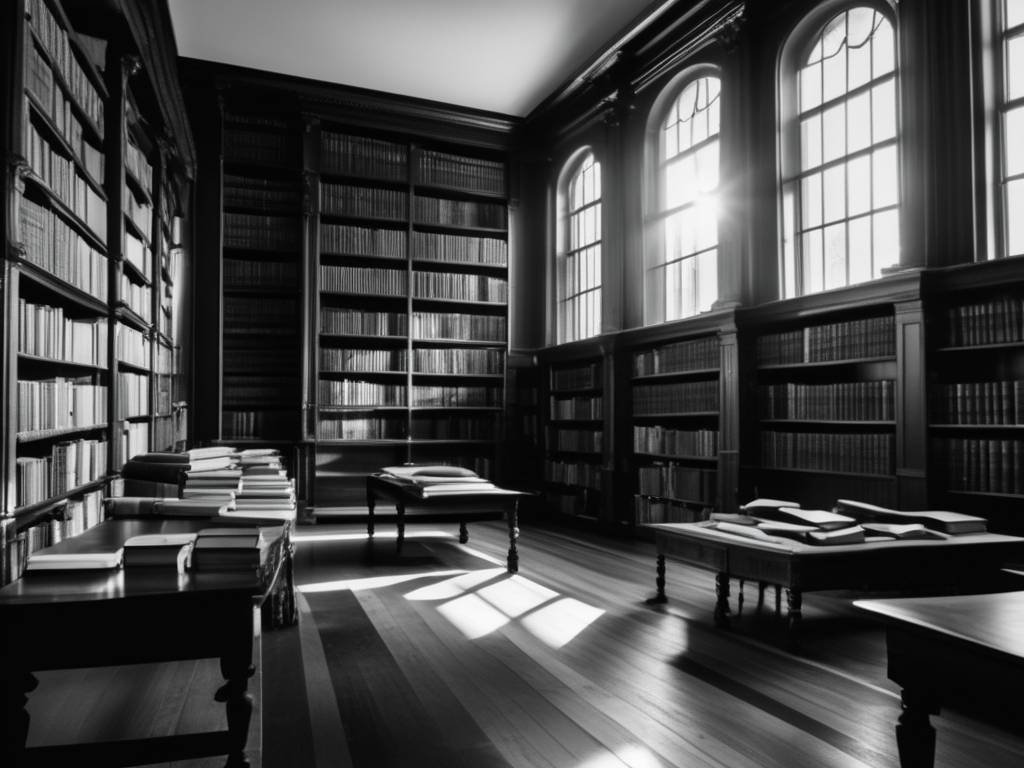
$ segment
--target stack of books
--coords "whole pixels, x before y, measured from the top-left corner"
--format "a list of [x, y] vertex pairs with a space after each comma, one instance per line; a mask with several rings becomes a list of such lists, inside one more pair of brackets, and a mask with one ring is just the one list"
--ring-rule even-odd
[[234, 465], [234, 449], [226, 446], [214, 446], [178, 452], [150, 452], [133, 456], [122, 467], [121, 474], [125, 481], [124, 492], [125, 496], [180, 496], [189, 474], [228, 469]]
[[288, 478], [277, 449], [245, 449], [237, 454], [240, 476], [234, 505], [225, 515], [230, 516], [255, 517], [286, 521], [295, 520], [297, 507], [294, 481]]
[[197, 533], [168, 533], [166, 534], [143, 534], [130, 537], [125, 541], [123, 549], [123, 565], [126, 570], [151, 569], [172, 570], [179, 574], [184, 574], [188, 568], [193, 547], [197, 537]]
[[259, 570], [266, 564], [270, 545], [283, 535], [283, 525], [272, 526], [252, 526], [205, 528], [198, 533], [192, 553], [192, 569], [196, 571]]
[[480, 477], [473, 471], [465, 468], [445, 465], [405, 465], [383, 467], [379, 473], [394, 483], [402, 485], [423, 498], [469, 494], [490, 493], [500, 494], [502, 490], [489, 481]]
[[803, 509], [798, 502], [763, 498], [758, 498], [742, 506], [738, 515], [712, 513], [711, 518], [712, 526], [725, 532], [752, 538], [767, 540], [792, 539], [806, 543], [820, 545], [854, 544], [866, 541], [866, 532], [856, 518], [826, 510]]

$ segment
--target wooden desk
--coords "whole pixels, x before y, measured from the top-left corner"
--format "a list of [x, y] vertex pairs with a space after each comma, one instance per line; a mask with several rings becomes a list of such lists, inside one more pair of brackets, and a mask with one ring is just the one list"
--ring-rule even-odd
[[1021, 702], [1021, 692], [1024, 688], [1024, 591], [1002, 593], [937, 597], [855, 601], [853, 605], [882, 620], [886, 624], [888, 676], [902, 687], [902, 709], [896, 729], [901, 768], [930, 768], [934, 765], [935, 731], [929, 721], [929, 714], [938, 714], [943, 701], [951, 696], [976, 696], [1017, 715], [1019, 722], [1024, 726], [1024, 706]]
[[[219, 657], [225, 682], [214, 698], [225, 703], [228, 731], [203, 735], [199, 749], [185, 737], [43, 749], [40, 757], [55, 764], [106, 765], [157, 762], [206, 754], [228, 754], [228, 766], [248, 766], [244, 751], [253, 704], [246, 687], [253, 672], [254, 613], [274, 587], [282, 571], [284, 539], [279, 539], [272, 547], [263, 571], [194, 572], [183, 574], [149, 569], [33, 572], [0, 589], [0, 696], [4, 716], [0, 726], [0, 766], [21, 766], [27, 758], [25, 744], [30, 720], [24, 704], [37, 683], [34, 671]], [[111, 519], [49, 550], [71, 552], [114, 548], [134, 534], [196, 531], [211, 526], [211, 520], [177, 519]]]
[[374, 510], [378, 499], [390, 500], [397, 509], [397, 551], [401, 551], [404, 539], [406, 517], [407, 511], [419, 521], [444, 521], [454, 519], [459, 522], [459, 542], [465, 544], [468, 540], [467, 522], [474, 520], [486, 520], [503, 519], [507, 522], [510, 544], [507, 557], [507, 571], [515, 574], [518, 570], [517, 540], [519, 536], [518, 519], [518, 506], [520, 498], [526, 494], [519, 491], [497, 488], [492, 488], [476, 493], [463, 493], [423, 497], [407, 485], [380, 474], [370, 474], [366, 480], [367, 503], [369, 514], [367, 528], [369, 537], [374, 535]]
[[729, 599], [730, 577], [775, 585], [787, 589], [787, 615], [790, 643], [795, 644], [802, 619], [802, 592], [835, 589], [869, 590], [946, 589], [950, 592], [978, 590], [999, 581], [1003, 563], [1024, 559], [1024, 538], [988, 533], [965, 534], [940, 540], [936, 539], [872, 542], [842, 545], [812, 545], [777, 537], [767, 542], [717, 530], [704, 523], [653, 524], [657, 551], [656, 602], [665, 602], [665, 560], [667, 556], [717, 573], [714, 618], [717, 625], [728, 626], [730, 614]]

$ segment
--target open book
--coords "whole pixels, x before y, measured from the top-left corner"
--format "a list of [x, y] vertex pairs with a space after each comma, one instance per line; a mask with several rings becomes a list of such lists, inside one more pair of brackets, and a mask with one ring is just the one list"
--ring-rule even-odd
[[837, 511], [856, 516], [862, 522], [918, 523], [928, 528], [954, 534], [981, 532], [987, 531], [987, 522], [984, 518], [951, 511], [930, 510], [914, 511], [895, 510], [854, 500], [840, 499], [836, 502]]
[[900, 540], [925, 539], [947, 539], [948, 535], [939, 531], [930, 529], [920, 523], [899, 523], [865, 522], [861, 524], [867, 534]]

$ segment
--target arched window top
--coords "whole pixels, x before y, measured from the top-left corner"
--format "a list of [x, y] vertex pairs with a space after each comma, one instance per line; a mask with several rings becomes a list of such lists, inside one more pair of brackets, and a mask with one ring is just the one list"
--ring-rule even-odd
[[596, 161], [593, 153], [588, 151], [578, 163], [569, 182], [568, 193], [569, 202], [571, 210], [577, 210], [601, 198], [600, 163]]
[[663, 123], [662, 159], [669, 159], [718, 134], [720, 125], [719, 99], [721, 86], [717, 76], [705, 75], [692, 80], [685, 85], [669, 109]]
[[601, 332], [601, 271], [602, 247], [601, 164], [590, 149], [581, 149], [565, 165], [559, 181], [560, 214], [556, 268], [557, 318], [556, 335], [559, 343], [572, 341], [597, 335]]

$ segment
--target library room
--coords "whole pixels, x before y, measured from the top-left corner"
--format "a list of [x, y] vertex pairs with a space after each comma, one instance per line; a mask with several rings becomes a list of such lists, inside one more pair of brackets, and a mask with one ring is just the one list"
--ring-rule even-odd
[[0, 144], [4, 152], [0, 295], [0, 766], [201, 768], [1021, 768], [1024, 744], [1024, 0], [554, 0], [523, 2], [417, 0], [7, 0], [0, 4]]

